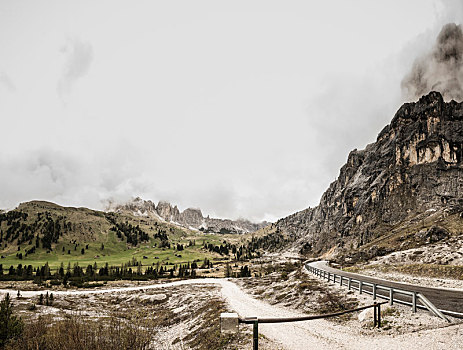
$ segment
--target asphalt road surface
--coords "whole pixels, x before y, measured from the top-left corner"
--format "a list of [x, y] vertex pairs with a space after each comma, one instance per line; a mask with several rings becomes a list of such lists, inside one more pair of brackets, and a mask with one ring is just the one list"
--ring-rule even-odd
[[[435, 288], [427, 287], [411, 284], [390, 281], [358, 274], [347, 272], [331, 267], [324, 261], [313, 262], [308, 264], [312, 266], [328, 272], [335, 273], [336, 275], [353, 278], [364, 282], [380, 284], [388, 287], [397, 288], [412, 292], [419, 292], [429, 299], [436, 307], [442, 311], [448, 311], [462, 313], [462, 319], [463, 317], [463, 290], [453, 289]], [[398, 299], [410, 302], [410, 297], [405, 296], [395, 295], [393, 299]], [[385, 291], [378, 290], [377, 293], [388, 297], [389, 293]], [[368, 286], [364, 286], [364, 290], [372, 291], [372, 288]]]

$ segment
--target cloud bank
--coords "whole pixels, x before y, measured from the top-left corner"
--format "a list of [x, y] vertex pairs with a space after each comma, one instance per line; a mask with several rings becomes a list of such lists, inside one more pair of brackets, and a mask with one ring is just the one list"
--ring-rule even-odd
[[434, 47], [425, 55], [416, 59], [410, 72], [406, 75], [401, 84], [404, 97], [407, 100], [415, 100], [433, 90], [441, 92], [445, 100], [449, 100], [454, 99], [458, 101], [463, 100], [463, 37], [462, 26], [454, 23], [450, 23], [443, 26], [436, 40]]

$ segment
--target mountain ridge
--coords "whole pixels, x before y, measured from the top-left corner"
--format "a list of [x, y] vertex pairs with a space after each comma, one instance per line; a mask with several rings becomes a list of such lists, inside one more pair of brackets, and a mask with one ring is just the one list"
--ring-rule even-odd
[[260, 223], [254, 223], [248, 220], [242, 219], [235, 220], [204, 217], [200, 208], [190, 208], [180, 211], [177, 206], [165, 201], [159, 201], [157, 205], [150, 200], [145, 200], [139, 197], [137, 197], [132, 200], [124, 204], [118, 204], [110, 203], [106, 209], [106, 211], [122, 212], [127, 211], [139, 216], [154, 216], [164, 221], [169, 222], [187, 228], [202, 231], [208, 233], [232, 233], [239, 234], [253, 232], [268, 225], [268, 223], [264, 221]]
[[[396, 113], [391, 122], [378, 135], [376, 142], [369, 144], [362, 150], [351, 151], [337, 178], [322, 195], [320, 202], [316, 207], [302, 210], [277, 221], [273, 227], [295, 240], [302, 253], [317, 255], [329, 252], [340, 253], [361, 248], [408, 220], [412, 220], [429, 211], [445, 226], [445, 219], [453, 214], [463, 212], [463, 168], [462, 164], [463, 136], [463, 103], [454, 101], [444, 102], [442, 95], [438, 92], [432, 91], [415, 102], [403, 104]], [[456, 231], [450, 226], [446, 229]]]

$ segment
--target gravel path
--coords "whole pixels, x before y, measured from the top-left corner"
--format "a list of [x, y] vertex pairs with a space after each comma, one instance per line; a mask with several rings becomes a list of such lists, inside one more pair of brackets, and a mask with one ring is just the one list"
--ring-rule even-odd
[[[441, 328], [416, 332], [393, 337], [378, 333], [372, 336], [361, 334], [360, 329], [322, 320], [275, 324], [259, 324], [259, 332], [285, 349], [315, 349], [319, 350], [328, 349], [411, 349], [421, 350], [426, 349], [460, 349], [463, 342], [463, 325], [446, 326], [443, 322]], [[141, 291], [151, 289], [197, 284], [211, 284], [220, 285], [223, 298], [229, 303], [231, 309], [243, 317], [287, 317], [300, 316], [300, 313], [279, 306], [271, 305], [263, 301], [255, 299], [231, 281], [224, 279], [197, 279], [193, 280], [185, 280], [168, 283], [131, 287], [127, 287], [93, 290], [63, 291], [52, 291], [56, 295], [73, 295], [111, 293], [134, 291]], [[20, 294], [26, 298], [46, 293], [46, 291], [25, 291]], [[9, 292], [15, 296], [15, 291], [2, 289], [0, 293], [3, 294]]]

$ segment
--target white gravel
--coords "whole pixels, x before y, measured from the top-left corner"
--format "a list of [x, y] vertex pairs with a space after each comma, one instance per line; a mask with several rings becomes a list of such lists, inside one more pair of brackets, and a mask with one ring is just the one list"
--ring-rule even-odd
[[[324, 320], [315, 320], [292, 323], [268, 324], [259, 324], [259, 332], [275, 343], [275, 347], [287, 349], [315, 349], [319, 350], [328, 349], [411, 349], [461, 349], [463, 342], [463, 324], [449, 325], [443, 322], [433, 329], [393, 336], [384, 334], [380, 331], [364, 335], [359, 328], [331, 322]], [[90, 290], [68, 291], [52, 291], [56, 295], [73, 295], [107, 293], [118, 293], [176, 286], [187, 286], [193, 284], [211, 284], [220, 285], [222, 297], [227, 301], [231, 308], [241, 316], [274, 317], [290, 317], [303, 315], [295, 311], [279, 306], [271, 305], [263, 301], [255, 299], [230, 280], [222, 279], [196, 279], [179, 281], [169, 283], [144, 286]], [[46, 291], [25, 291], [21, 293], [23, 298], [31, 297], [46, 293]], [[15, 291], [2, 289], [0, 293], [4, 294], [8, 292], [15, 296]]]

